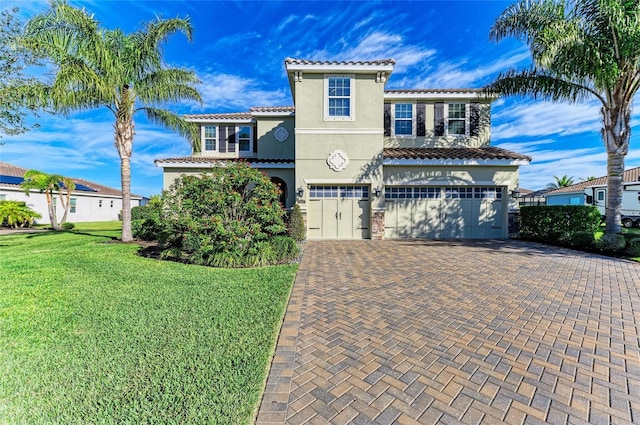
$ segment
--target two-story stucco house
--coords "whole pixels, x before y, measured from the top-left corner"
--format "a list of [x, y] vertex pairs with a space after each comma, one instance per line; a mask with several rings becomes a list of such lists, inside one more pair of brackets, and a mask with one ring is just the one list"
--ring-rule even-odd
[[530, 157], [490, 146], [490, 100], [474, 89], [443, 89], [385, 90], [385, 84], [394, 70], [395, 60], [355, 61], [320, 61], [285, 59], [285, 65], [295, 107], [257, 107], [241, 113], [187, 115], [187, 119], [201, 124], [201, 149], [190, 157], [158, 159], [155, 163], [164, 169], [164, 187], [168, 188], [179, 174], [195, 173], [233, 161], [244, 160], [268, 174], [282, 189], [282, 203], [288, 208], [298, 202], [306, 220], [309, 239], [474, 238], [507, 238], [508, 209], [516, 204], [509, 194], [518, 187], [519, 166], [530, 163]]

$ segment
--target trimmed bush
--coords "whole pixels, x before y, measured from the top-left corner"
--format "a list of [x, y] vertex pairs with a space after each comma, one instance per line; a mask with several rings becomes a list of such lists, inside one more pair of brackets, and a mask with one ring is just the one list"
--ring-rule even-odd
[[144, 206], [136, 206], [132, 207], [131, 212], [131, 216], [132, 220], [142, 220], [155, 217], [159, 217], [159, 209], [150, 205], [146, 205]]
[[620, 253], [624, 251], [626, 244], [626, 240], [624, 236], [620, 234], [604, 234], [601, 239], [597, 241], [596, 246], [599, 249], [607, 253]]
[[62, 224], [62, 229], [65, 230], [71, 230], [75, 228], [76, 227], [74, 223], [68, 222], [66, 222]]
[[520, 234], [522, 239], [572, 247], [574, 237], [577, 232], [588, 232], [595, 233], [601, 222], [601, 217], [598, 209], [594, 206], [571, 205], [571, 206], [557, 205], [552, 206], [525, 206], [520, 209]]
[[629, 256], [630, 257], [640, 257], [640, 237], [633, 237], [627, 241], [627, 244], [625, 250], [625, 254]]
[[594, 232], [582, 231], [578, 231], [573, 234], [573, 238], [570, 242], [570, 246], [577, 249], [582, 250], [592, 250], [595, 246], [596, 241]]
[[213, 169], [199, 175], [184, 175], [178, 178], [164, 194], [161, 212], [162, 232], [160, 239], [162, 250], [162, 258], [191, 263], [219, 267], [249, 267], [280, 263], [294, 259], [297, 255], [297, 245], [294, 251], [291, 247], [296, 242], [284, 242], [283, 238], [288, 239], [284, 218], [285, 213], [280, 204], [278, 190], [268, 177], [245, 163], [240, 162]]
[[306, 237], [306, 229], [304, 221], [300, 207], [297, 203], [292, 208], [289, 216], [288, 231], [289, 236], [298, 242], [304, 241]]

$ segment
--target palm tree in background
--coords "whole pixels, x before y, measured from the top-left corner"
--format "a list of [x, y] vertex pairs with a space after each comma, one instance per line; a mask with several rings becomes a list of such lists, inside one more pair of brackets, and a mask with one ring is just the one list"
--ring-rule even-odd
[[601, 135], [607, 152], [608, 198], [606, 213], [606, 234], [620, 233], [623, 186], [624, 159], [629, 150], [631, 107], [633, 99], [640, 86], [640, 0], [575, 0], [570, 2], [557, 0], [523, 0], [510, 6], [498, 17], [490, 31], [490, 37], [497, 42], [511, 36], [528, 43], [533, 61], [532, 67], [522, 70], [511, 69], [499, 75], [497, 79], [486, 87], [487, 92], [511, 95], [527, 95], [548, 100], [577, 102], [589, 99], [597, 99], [601, 105], [602, 125]]
[[547, 185], [547, 189], [553, 190], [556, 189], [570, 186], [574, 184], [574, 180], [573, 177], [569, 177], [566, 175], [561, 176], [563, 177], [554, 176], [554, 182], [550, 183]]
[[[54, 230], [59, 230], [60, 228], [56, 215], [56, 210], [53, 201], [55, 194], [61, 191], [62, 187], [62, 183], [65, 179], [63, 176], [55, 174], [49, 174], [36, 170], [29, 170], [24, 175], [24, 179], [20, 186], [28, 196], [32, 190], [38, 190], [43, 193], [45, 193], [51, 225]], [[65, 210], [65, 219], [67, 214]]]
[[194, 144], [198, 137], [196, 125], [163, 108], [166, 104], [188, 100], [202, 102], [195, 85], [199, 82], [194, 72], [188, 69], [164, 67], [162, 55], [162, 45], [170, 35], [180, 31], [191, 41], [192, 28], [189, 19], [177, 18], [164, 20], [160, 19], [147, 23], [143, 30], [129, 34], [123, 33], [120, 29], [108, 30], [101, 28], [96, 20], [84, 10], [70, 6], [63, 0], [54, 0], [48, 11], [31, 19], [25, 29], [25, 44], [31, 49], [47, 57], [56, 68], [53, 84], [41, 93], [41, 102], [46, 103], [57, 112], [67, 114], [71, 112], [106, 107], [114, 116], [115, 144], [121, 160], [122, 208], [122, 242], [132, 241], [131, 220], [131, 160], [135, 130], [133, 117], [138, 112], [144, 113], [149, 121], [178, 132]]

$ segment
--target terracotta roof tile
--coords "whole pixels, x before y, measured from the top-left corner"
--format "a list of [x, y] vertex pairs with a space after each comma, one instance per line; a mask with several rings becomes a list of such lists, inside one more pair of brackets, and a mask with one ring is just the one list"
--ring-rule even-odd
[[311, 60], [291, 58], [285, 58], [285, 64], [292, 65], [360, 65], [369, 66], [373, 65], [375, 66], [379, 65], [382, 66], [395, 65], [396, 61], [392, 58], [388, 59], [377, 60], [361, 61], [339, 61], [317, 60]]
[[242, 158], [228, 158], [206, 157], [202, 156], [194, 157], [189, 156], [187, 157], [179, 157], [158, 159], [154, 161], [157, 164], [172, 163], [195, 164], [206, 164], [223, 161], [231, 161], [235, 162], [240, 161], [245, 161], [251, 163], [294, 163], [295, 159], [276, 159]]
[[[554, 194], [583, 192], [586, 188], [596, 186], [606, 186], [608, 179], [606, 175], [592, 180], [580, 182], [569, 186], [549, 191], [547, 194], [554, 195]], [[631, 183], [640, 182], [640, 167], [625, 170], [623, 177], [623, 183]]]
[[466, 159], [495, 160], [521, 160], [532, 161], [531, 157], [496, 147], [483, 147], [479, 148], [384, 148], [384, 159], [458, 159], [462, 160]]
[[182, 116], [187, 120], [196, 120], [200, 119], [215, 120], [246, 120], [252, 118], [251, 113], [247, 112], [238, 112], [236, 113], [223, 113], [201, 114], [188, 114]]
[[[121, 189], [117, 189], [102, 185], [83, 179], [71, 177], [76, 184], [80, 184], [96, 191], [95, 193], [107, 196], [114, 196], [121, 197], [122, 193]], [[0, 175], [2, 175], [22, 178], [28, 170], [8, 163], [0, 162]], [[132, 194], [132, 197], [137, 198], [141, 198], [143, 196]], [[2, 183], [6, 185], [16, 186], [9, 183]], [[82, 194], [87, 192], [78, 192]]]
[[295, 107], [291, 106], [273, 106], [271, 107], [251, 107], [249, 111], [253, 113], [256, 112], [260, 113], [261, 112], [275, 112], [279, 113], [282, 112], [287, 113], [291, 113], [295, 112]]
[[470, 93], [474, 94], [483, 93], [483, 89], [469, 88], [442, 88], [438, 89], [434, 88], [432, 89], [393, 89], [385, 90], [384, 94], [434, 94], [445, 93], [449, 94], [454, 93], [456, 94], [461, 93]]

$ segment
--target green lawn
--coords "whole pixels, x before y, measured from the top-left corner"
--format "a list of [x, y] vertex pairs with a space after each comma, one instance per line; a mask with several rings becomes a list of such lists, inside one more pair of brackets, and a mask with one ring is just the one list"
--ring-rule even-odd
[[0, 236], [0, 424], [227, 424], [250, 423], [258, 403], [281, 320], [297, 267], [293, 265], [241, 270], [223, 270], [158, 261], [137, 256], [138, 245], [113, 243], [113, 238], [120, 236], [119, 223], [79, 224], [75, 232], [50, 232]]

